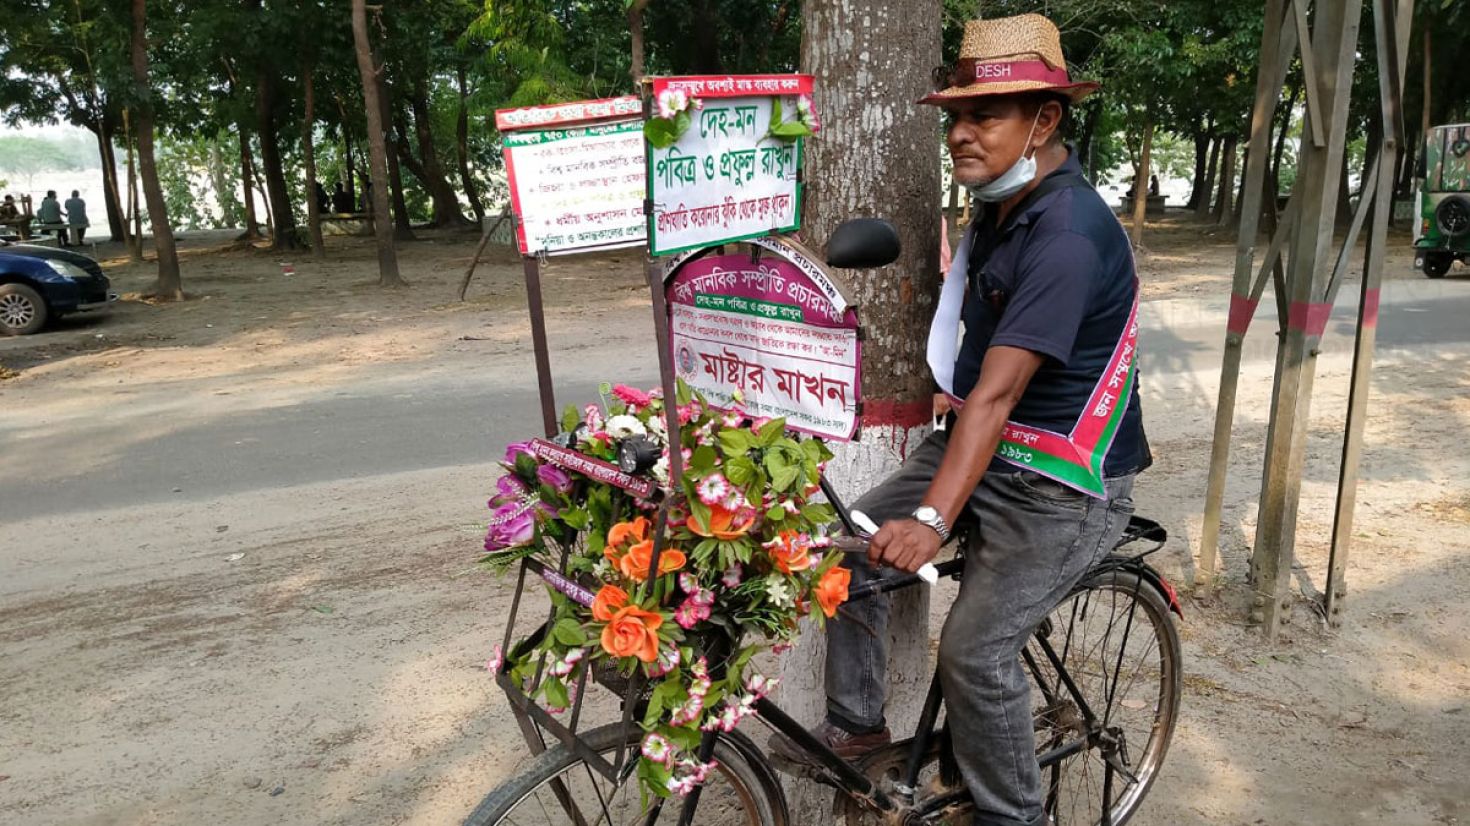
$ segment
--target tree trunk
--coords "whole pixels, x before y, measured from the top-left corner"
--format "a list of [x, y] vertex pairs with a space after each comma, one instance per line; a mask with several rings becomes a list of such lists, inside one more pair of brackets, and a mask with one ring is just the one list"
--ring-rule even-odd
[[239, 126], [239, 141], [241, 168], [240, 172], [243, 200], [245, 226], [244, 239], [251, 241], [257, 240], [262, 237], [255, 207], [253, 173], [254, 163], [251, 150], [249, 133], [243, 122]]
[[140, 264], [143, 260], [141, 214], [134, 140], [128, 110], [124, 109], [122, 115], [127, 151], [128, 202], [124, 223], [131, 220], [132, 224], [131, 231], [125, 234], [130, 255], [130, 261]]
[[721, 55], [718, 27], [713, 23], [720, 18], [713, 0], [692, 0], [693, 7], [692, 16], [698, 23], [694, 28], [694, 46], [692, 58], [692, 74], [723, 74], [724, 70]]
[[1139, 161], [1135, 168], [1133, 213], [1131, 230], [1132, 242], [1135, 248], [1141, 247], [1146, 215], [1147, 201], [1149, 189], [1152, 144], [1155, 126], [1152, 121], [1145, 122]]
[[[380, 183], [388, 178], [388, 161], [378, 79], [379, 70], [375, 64], [367, 30], [365, 0], [351, 0], [351, 19], [357, 64], [362, 82], [372, 176]], [[372, 188], [375, 236], [377, 244], [381, 286], [396, 287], [406, 285], [399, 274], [392, 229], [386, 219], [389, 213], [387, 192], [381, 184]]]
[[99, 116], [96, 123], [91, 130], [97, 139], [104, 183], [104, 207], [106, 212], [111, 239], [115, 242], [127, 242], [128, 238], [126, 219], [123, 213], [121, 193], [117, 178], [115, 151], [112, 144], [114, 136], [111, 129], [107, 125], [104, 118]]
[[259, 72], [256, 85], [256, 110], [261, 157], [273, 224], [272, 250], [299, 249], [295, 221], [280, 155], [278, 130], [275, 111], [277, 78], [272, 67]]
[[[940, 242], [940, 171], [937, 114], [890, 90], [923, 90], [940, 58], [940, 9], [934, 0], [808, 0], [802, 4], [801, 66], [815, 77], [824, 130], [806, 142], [804, 235], [821, 245], [841, 220], [875, 214], [893, 220], [904, 240], [902, 257], [889, 269], [842, 272], [853, 289], [864, 320], [862, 440], [834, 446], [836, 457], [827, 470], [839, 493], [850, 502], [872, 483], [885, 477], [929, 431], [932, 420], [931, 376], [926, 362], [927, 332], [937, 297]], [[914, 588], [895, 593], [889, 631], [893, 644], [888, 664], [889, 722], [894, 731], [912, 730], [931, 672], [927, 627], [928, 589]], [[819, 723], [825, 712], [822, 671], [826, 638], [814, 633], [803, 635], [796, 651], [782, 659], [781, 705], [805, 724]], [[831, 792], [805, 783], [793, 787], [793, 823], [829, 823]]]
[[433, 139], [426, 78], [420, 77], [414, 80], [409, 102], [414, 122], [414, 132], [419, 151], [419, 159], [423, 173], [422, 177], [431, 199], [433, 225], [440, 227], [464, 227], [470, 225], [459, 205], [457, 193], [449, 182], [442, 166]]
[[1215, 222], [1219, 225], [1226, 226], [1232, 221], [1234, 216], [1233, 201], [1235, 188], [1236, 151], [1239, 137], [1232, 135], [1225, 139], [1222, 154], [1218, 199], [1213, 213]]
[[1280, 169], [1287, 136], [1292, 120], [1296, 104], [1302, 88], [1300, 84], [1290, 84], [1288, 99], [1277, 125], [1276, 139], [1269, 176], [1271, 183], [1270, 193], [1273, 200], [1279, 196], [1280, 190]]
[[1185, 205], [1186, 209], [1195, 210], [1203, 194], [1210, 143], [1210, 137], [1206, 132], [1200, 131], [1193, 134], [1193, 139], [1195, 154], [1195, 161], [1190, 198]]
[[1211, 145], [1209, 158], [1207, 162], [1206, 174], [1201, 193], [1201, 197], [1195, 207], [1197, 219], [1203, 220], [1211, 216], [1211, 208], [1216, 179], [1220, 163], [1220, 157], [1223, 140], [1217, 136], [1211, 138]]
[[643, 17], [649, 0], [631, 0], [627, 9], [627, 18], [631, 41], [630, 62], [630, 75], [635, 92], [639, 87], [645, 71], [645, 47]]
[[1089, 182], [1097, 183], [1097, 174], [1094, 147], [1096, 129], [1100, 116], [1101, 107], [1095, 103], [1085, 107], [1080, 134], [1076, 145], [1079, 159], [1085, 171], [1085, 176]]
[[324, 258], [324, 247], [320, 219], [320, 211], [316, 190], [318, 184], [314, 150], [314, 93], [313, 70], [309, 65], [304, 72], [304, 118], [302, 142], [306, 179], [308, 223], [311, 247], [314, 259], [320, 260]]
[[483, 207], [469, 169], [468, 158], [468, 126], [466, 74], [463, 65], [456, 67], [458, 98], [458, 105], [456, 121], [456, 159], [460, 180], [478, 224], [483, 224], [485, 216]]
[[[385, 140], [394, 144], [386, 147], [389, 182], [393, 211], [393, 229], [395, 239], [399, 241], [412, 241], [414, 237], [405, 197], [399, 158], [400, 141], [392, 134], [393, 115], [392, 95], [383, 73], [386, 69], [380, 69], [377, 76], [378, 94], [378, 110]], [[371, 56], [376, 65], [384, 65], [379, 52], [375, 46]], [[373, 173], [374, 191], [379, 176]]]
[[140, 171], [158, 260], [158, 279], [149, 291], [155, 297], [167, 300], [182, 300], [184, 296], [175, 244], [163, 194], [156, 172], [153, 145], [153, 107], [149, 85], [146, 31], [146, 0], [132, 0], [131, 62], [137, 111], [137, 136]]
[[229, 169], [224, 160], [220, 150], [220, 141], [214, 140], [209, 143], [207, 150], [210, 185], [214, 191], [220, 215], [219, 227], [233, 227], [239, 218], [233, 199], [233, 182], [230, 178]]
[[349, 128], [349, 120], [343, 101], [339, 98], [337, 99], [339, 114], [339, 129], [343, 144], [343, 173], [345, 190], [355, 207], [357, 200], [355, 187], [354, 164], [354, 154], [352, 148], [351, 132]]

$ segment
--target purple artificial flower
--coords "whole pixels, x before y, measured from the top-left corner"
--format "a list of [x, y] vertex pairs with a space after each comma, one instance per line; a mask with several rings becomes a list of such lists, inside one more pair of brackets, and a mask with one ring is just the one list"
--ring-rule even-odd
[[569, 474], [555, 465], [545, 464], [537, 466], [537, 476], [540, 482], [560, 493], [565, 493], [569, 491], [572, 485], [572, 480]]
[[518, 456], [524, 455], [534, 460], [536, 459], [535, 454], [531, 451], [531, 441], [524, 441], [520, 442], [515, 442], [507, 445], [505, 455], [503, 460], [506, 465], [510, 467], [514, 467], [516, 463]]
[[531, 542], [534, 536], [535, 517], [533, 511], [523, 504], [512, 502], [496, 508], [483, 546], [487, 552], [496, 552], [511, 548], [523, 546]]

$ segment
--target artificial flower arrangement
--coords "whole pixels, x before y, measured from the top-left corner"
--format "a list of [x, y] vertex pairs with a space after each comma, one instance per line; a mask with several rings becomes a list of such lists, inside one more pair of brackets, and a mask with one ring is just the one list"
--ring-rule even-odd
[[[750, 660], [763, 648], [785, 649], [796, 634], [800, 617], [831, 618], [847, 598], [850, 575], [825, 532], [835, 517], [829, 504], [811, 501], [830, 453], [820, 440], [787, 434], [783, 420], [750, 419], [741, 409], [718, 410], [680, 383], [676, 402], [684, 471], [679, 489], [669, 489], [665, 403], [660, 392], [604, 386], [603, 404], [567, 410], [562, 422], [565, 446], [592, 459], [615, 462], [625, 441], [656, 449], [659, 457], [647, 472], [659, 486], [648, 498], [551, 463], [528, 442], [509, 445], [495, 495], [482, 563], [500, 570], [529, 555], [555, 569], [568, 551], [566, 574], [577, 586], [548, 589], [555, 611], [543, 640], [518, 659], [507, 660], [498, 648], [490, 663], [556, 714], [572, 705], [583, 670], [648, 679], [639, 775], [644, 788], [655, 795], [688, 794], [714, 766], [696, 758], [702, 732], [731, 731], [778, 682], [753, 672]], [[659, 498], [669, 511], [657, 570], [651, 572]], [[544, 655], [545, 670], [538, 685], [532, 685]]]
[[[656, 101], [657, 117], [649, 118], [644, 125], [644, 134], [649, 143], [656, 149], [663, 149], [675, 144], [692, 125], [693, 113], [703, 109], [704, 102], [681, 89], [667, 89], [660, 93]], [[797, 96], [795, 117], [789, 121], [785, 119], [780, 97], [773, 97], [767, 136], [789, 143], [799, 138], [811, 136], [820, 130], [821, 126], [812, 98], [807, 93]]]

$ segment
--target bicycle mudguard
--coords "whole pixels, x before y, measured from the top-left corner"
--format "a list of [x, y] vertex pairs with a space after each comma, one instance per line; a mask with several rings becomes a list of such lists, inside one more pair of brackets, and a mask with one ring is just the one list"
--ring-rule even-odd
[[1134, 574], [1151, 587], [1162, 597], [1171, 611], [1183, 620], [1182, 607], [1174, 588], [1161, 573], [1145, 562], [1141, 555], [1132, 557], [1116, 556], [1109, 556], [1092, 569], [1091, 575], [1108, 571], [1119, 570]]

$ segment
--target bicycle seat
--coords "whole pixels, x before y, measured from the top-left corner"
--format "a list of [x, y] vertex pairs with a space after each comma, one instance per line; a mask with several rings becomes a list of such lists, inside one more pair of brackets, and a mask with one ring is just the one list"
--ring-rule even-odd
[[901, 242], [897, 229], [888, 221], [876, 218], [859, 218], [846, 220], [835, 229], [828, 242], [825, 260], [829, 266], [844, 268], [867, 269], [885, 266], [896, 260], [901, 252]]

